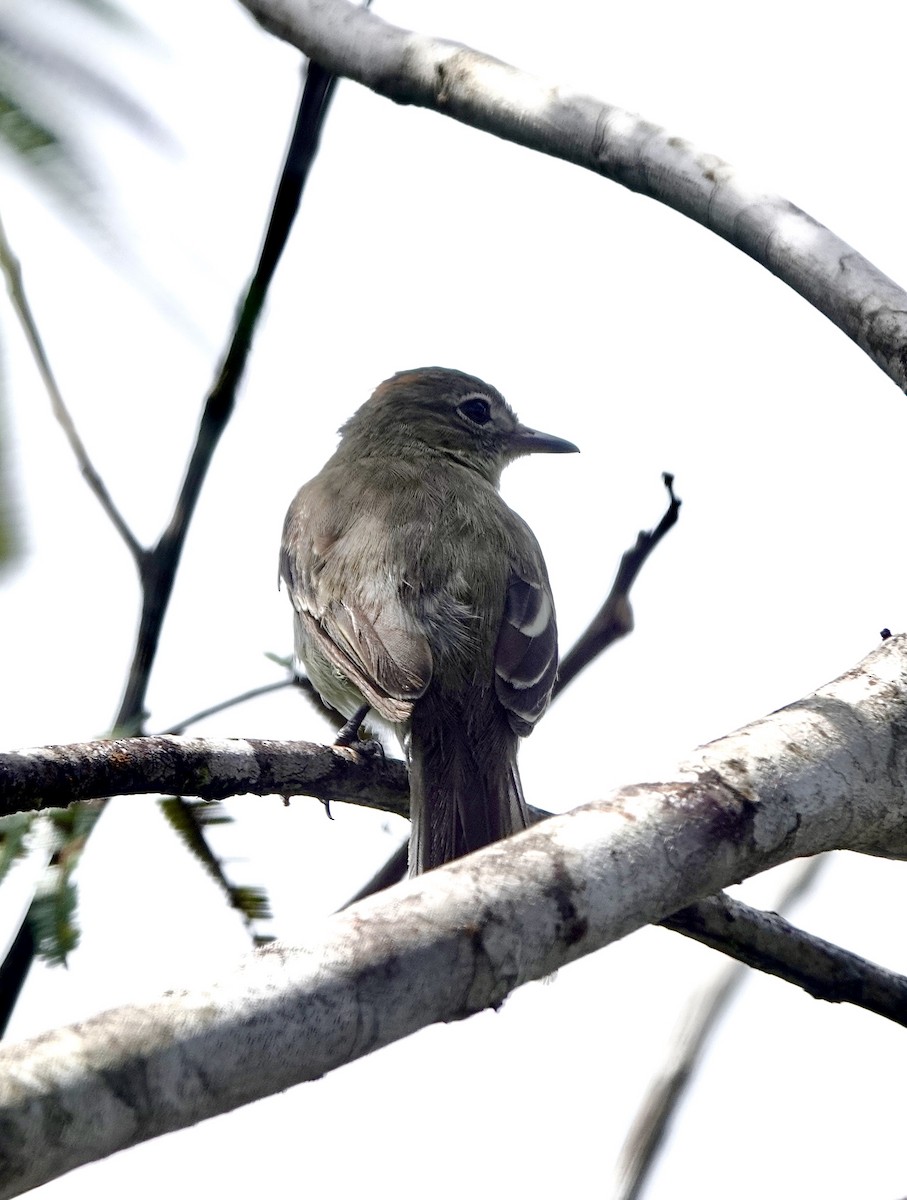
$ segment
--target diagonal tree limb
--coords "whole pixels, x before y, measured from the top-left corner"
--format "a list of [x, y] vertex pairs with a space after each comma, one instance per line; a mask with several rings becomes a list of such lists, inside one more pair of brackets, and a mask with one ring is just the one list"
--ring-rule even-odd
[[407, 877], [409, 841], [404, 841], [369, 880], [347, 901], [342, 906], [339, 912], [350, 907], [360, 901], [387, 889]]
[[346, 76], [399, 103], [424, 107], [528, 148], [574, 163], [671, 207], [721, 236], [784, 281], [844, 331], [902, 390], [907, 388], [907, 293], [825, 227], [786, 200], [750, 184], [730, 164], [631, 112], [546, 82], [469, 47], [396, 27], [344, 0], [241, 0], [245, 8], [266, 28], [336, 74]]
[[[891, 639], [855, 669], [812, 695], [696, 752], [686, 772], [693, 781], [623, 789], [617, 801], [589, 805], [574, 812], [629, 813], [636, 795], [652, 805], [664, 794], [669, 815], [676, 805], [680, 822], [677, 833], [654, 831], [663, 870], [671, 872], [683, 853], [683, 842], [697, 839], [697, 822], [710, 828], [693, 858], [745, 854], [750, 839], [761, 869], [770, 864], [762, 857], [775, 840], [782, 861], [836, 847], [889, 856], [907, 857], [907, 715], [907, 634]], [[59, 797], [64, 802], [79, 796], [168, 791], [214, 799], [241, 792], [314, 795], [407, 815], [408, 791], [404, 764], [351, 750], [294, 743], [161, 737], [43, 748], [0, 756], [0, 790], [14, 807], [45, 806]], [[686, 934], [809, 989], [812, 984], [824, 998], [862, 1002], [895, 1020], [899, 983], [881, 969], [747, 908], [719, 899], [699, 902], [683, 914], [669, 908], [657, 917], [673, 928], [682, 923]], [[829, 983], [833, 969], [842, 972], [846, 985]], [[737, 942], [726, 935], [730, 910]], [[630, 877], [628, 894], [644, 885]], [[802, 839], [811, 825], [819, 840]], [[809, 971], [802, 966], [807, 950], [811, 955]], [[716, 934], [716, 910], [724, 926]], [[502, 853], [522, 843], [510, 840]]]
[[[890, 639], [850, 672], [799, 701], [699, 750], [673, 782], [629, 787], [361, 902], [329, 919], [300, 946], [275, 945], [247, 957], [236, 971], [209, 987], [171, 991], [149, 1005], [130, 1005], [0, 1051], [0, 1200], [47, 1181], [74, 1167], [321, 1075], [434, 1022], [460, 1019], [501, 1003], [512, 990], [772, 865], [836, 848], [907, 857], [907, 635]], [[903, 1022], [902, 1002], [884, 1015]]]
[[37, 951], [34, 932], [30, 920], [23, 918], [18, 930], [0, 963], [0, 1030], [5, 1030], [11, 1017], [27, 975]]

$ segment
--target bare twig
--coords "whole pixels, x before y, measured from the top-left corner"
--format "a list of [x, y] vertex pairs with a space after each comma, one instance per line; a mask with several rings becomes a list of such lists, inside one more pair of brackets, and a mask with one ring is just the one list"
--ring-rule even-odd
[[292, 682], [305, 697], [315, 711], [335, 729], [340, 730], [345, 723], [346, 719], [334, 709], [327, 705], [306, 675], [297, 673], [297, 665], [292, 656], [280, 656], [271, 652], [266, 652], [265, 657], [289, 672], [292, 677]]
[[0, 220], [0, 265], [6, 277], [8, 292], [51, 403], [53, 413], [62, 428], [75, 456], [83, 477], [126, 545], [141, 571], [148, 553], [138, 542], [116, 505], [92, 462], [66, 405], [52, 369], [24, 289], [21, 266], [10, 245], [3, 224]]
[[188, 727], [202, 720], [264, 695], [298, 685], [298, 681], [291, 679], [284, 679], [251, 689], [197, 712], [161, 731], [165, 735], [182, 735]]
[[613, 643], [633, 630], [633, 617], [629, 593], [642, 567], [655, 548], [677, 521], [681, 502], [673, 492], [673, 474], [664, 473], [663, 480], [669, 496], [669, 505], [657, 527], [650, 531], [641, 531], [634, 546], [623, 554], [612, 588], [599, 611], [581, 636], [559, 664], [558, 675], [553, 694], [554, 699], [597, 657]]

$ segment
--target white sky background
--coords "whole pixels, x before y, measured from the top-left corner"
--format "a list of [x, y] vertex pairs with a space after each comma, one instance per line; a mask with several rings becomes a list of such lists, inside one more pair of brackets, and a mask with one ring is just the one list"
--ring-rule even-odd
[[[276, 589], [276, 550], [286, 504], [334, 448], [336, 427], [395, 369], [432, 363], [464, 368], [501, 387], [526, 422], [577, 441], [581, 457], [523, 460], [505, 475], [504, 494], [536, 531], [548, 559], [566, 649], [599, 604], [623, 549], [662, 515], [661, 471], [673, 470], [684, 505], [680, 522], [645, 570], [634, 593], [637, 629], [560, 700], [521, 752], [529, 801], [563, 810], [625, 782], [659, 779], [692, 747], [796, 698], [852, 665], [876, 644], [881, 627], [907, 628], [907, 568], [902, 547], [905, 398], [849, 340], [768, 273], [690, 221], [594, 176], [342, 83], [240, 397], [195, 515], [149, 695], [152, 731], [278, 674], [263, 652], [290, 652], [290, 607]], [[4, 161], [1, 210], [62, 388], [98, 468], [141, 540], [154, 539], [168, 516], [236, 299], [252, 267], [297, 99], [298, 55], [262, 33], [229, 1], [133, 3], [158, 40], [145, 48], [93, 32], [84, 52], [120, 79], [172, 132], [182, 151], [169, 158], [75, 100], [104, 182], [111, 223], [172, 308], [169, 314], [112, 254], [105, 265]], [[332, 1194], [605, 1195], [609, 1167], [688, 996], [721, 961], [676, 935], [650, 928], [512, 997], [500, 1012], [429, 1030], [314, 1084], [80, 1170], [43, 1189], [49, 1200], [204, 1188], [224, 1199], [330, 1188]], [[382, 3], [379, 16], [461, 41], [661, 122], [809, 211], [897, 280], [905, 282], [902, 6], [886, 2], [862, 9], [769, 0], [750, 11], [719, 3]], [[778, 982], [753, 975], [714, 1044], [648, 1198], [798, 1195], [897, 1197], [907, 1191], [899, 1094], [907, 1065], [907, 1033], [861, 1011], [825, 1006]], [[10, 747], [87, 738], [107, 729], [121, 694], [139, 604], [132, 563], [80, 478], [8, 311], [3, 320], [12, 456], [29, 554], [2, 591], [3, 739]], [[34, 970], [10, 1029], [16, 1038], [219, 971], [249, 946], [241, 926], [166, 827], [151, 798], [120, 800], [99, 824], [79, 872], [84, 938], [67, 971]], [[229, 805], [240, 820], [218, 839], [239, 881], [267, 884], [277, 913], [272, 930], [288, 940], [345, 900], [405, 836], [405, 824], [337, 805], [330, 825], [316, 801], [248, 798]], [[841, 855], [795, 918], [804, 927], [905, 972], [902, 923], [907, 867]], [[204, 735], [325, 738], [328, 730], [296, 695], [282, 693], [196, 726]], [[769, 879], [749, 894], [771, 904]]]

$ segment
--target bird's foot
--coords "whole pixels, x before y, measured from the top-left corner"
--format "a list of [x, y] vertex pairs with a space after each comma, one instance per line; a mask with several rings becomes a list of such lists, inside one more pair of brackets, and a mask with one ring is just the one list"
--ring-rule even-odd
[[347, 720], [338, 733], [333, 744], [337, 747], [350, 747], [359, 740], [359, 732], [370, 706], [365, 703]]

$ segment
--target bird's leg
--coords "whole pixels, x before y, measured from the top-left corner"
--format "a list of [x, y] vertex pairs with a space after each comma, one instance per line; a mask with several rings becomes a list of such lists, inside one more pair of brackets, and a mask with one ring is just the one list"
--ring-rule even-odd
[[370, 708], [370, 704], [362, 704], [340, 730], [333, 744], [338, 747], [345, 747], [349, 746], [357, 741], [360, 728]]
[[[377, 750], [383, 759], [385, 750], [380, 742], [359, 742], [359, 730], [368, 712], [369, 704], [360, 704], [360, 706], [341, 729], [334, 741], [334, 745], [344, 749], [348, 748], [356, 754], [373, 754]], [[329, 820], [335, 821], [331, 814], [331, 800], [322, 800], [324, 811], [328, 814]]]
[[363, 704], [344, 725], [339, 732], [333, 744], [335, 748], [343, 748], [348, 749], [358, 756], [384, 759], [384, 749], [379, 738], [371, 736], [368, 730], [362, 730], [362, 724], [370, 708], [369, 704]]

